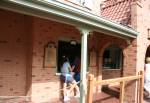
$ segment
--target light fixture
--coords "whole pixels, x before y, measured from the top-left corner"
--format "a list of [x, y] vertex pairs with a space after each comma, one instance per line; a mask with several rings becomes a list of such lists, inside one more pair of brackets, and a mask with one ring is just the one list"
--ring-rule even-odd
[[150, 40], [150, 28], [147, 29], [148, 34], [148, 38], [146, 39]]
[[76, 40], [71, 40], [70, 43], [72, 45], [76, 45], [77, 44]]

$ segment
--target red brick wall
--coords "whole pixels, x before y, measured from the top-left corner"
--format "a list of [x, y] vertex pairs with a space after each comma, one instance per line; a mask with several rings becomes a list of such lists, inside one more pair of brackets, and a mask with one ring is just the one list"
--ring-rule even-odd
[[44, 47], [49, 42], [54, 42], [57, 50], [57, 46], [58, 40], [66, 38], [67, 40], [69, 37], [70, 41], [71, 39], [75, 39], [80, 40], [80, 35], [78, 31], [74, 27], [59, 23], [51, 21], [41, 19], [37, 18], [34, 18], [33, 27], [33, 52], [32, 77], [32, 91], [33, 101], [40, 102], [51, 101], [61, 98], [59, 89], [63, 89], [62, 88], [60, 85], [60, 80], [59, 76], [56, 76], [57, 71], [56, 67], [52, 68], [43, 68]]
[[0, 52], [0, 96], [22, 96], [26, 95], [26, 69], [28, 65], [27, 62], [27, 53], [28, 47], [27, 43], [29, 38], [28, 38], [30, 30], [29, 29], [27, 25], [29, 25], [29, 18], [26, 16], [19, 14], [11, 12], [0, 10]]
[[[118, 47], [122, 49], [123, 55], [124, 56], [123, 59], [124, 62], [126, 58], [125, 54], [125, 50], [128, 46], [126, 41], [123, 39], [115, 37], [105, 35], [101, 35], [100, 39], [101, 37], [99, 44], [99, 57], [100, 61], [99, 59], [101, 71], [99, 72], [103, 74], [103, 78], [108, 78], [106, 79], [111, 78], [113, 78], [116, 77], [113, 75], [117, 75], [116, 76], [117, 77], [123, 76], [121, 74], [122, 70], [106, 70], [105, 68], [105, 71], [102, 67], [102, 61], [103, 57], [102, 59], [104, 51], [109, 45], [114, 44], [118, 46]], [[126, 70], [126, 67], [123, 66], [123, 71]], [[125, 64], [125, 63], [126, 62], [122, 63]], [[109, 72], [111, 73], [108, 73]]]
[[121, 74], [122, 70], [103, 70], [102, 73], [102, 79], [110, 79], [119, 77], [123, 76]]
[[[24, 95], [27, 93], [33, 96], [32, 100], [36, 102], [54, 101], [60, 98], [60, 91], [58, 91], [61, 87], [59, 77], [55, 75], [57, 71], [56, 67], [50, 68], [43, 68], [44, 51], [44, 47], [47, 43], [51, 41], [55, 43], [56, 49], [57, 51], [58, 44], [58, 40], [64, 39], [68, 40], [74, 39], [80, 41], [80, 33], [75, 27], [63, 24], [48, 20], [32, 17], [21, 15], [17, 13], [7, 12], [2, 10], [0, 11], [1, 17], [1, 23], [4, 25], [1, 25], [0, 30], [1, 35], [0, 36], [0, 48], [2, 48], [0, 52], [0, 65], [4, 68], [0, 68], [0, 77], [2, 81], [0, 84], [0, 93], [7, 95]], [[111, 44], [115, 44], [122, 48], [124, 56], [123, 75], [125, 76], [132, 75], [136, 75], [137, 47], [136, 40], [131, 40], [129, 45], [126, 40], [119, 38], [106, 35], [95, 32], [89, 38], [89, 50], [94, 50], [96, 57], [91, 60], [96, 60], [96, 65], [90, 64], [90, 73], [93, 73], [96, 77], [97, 75], [101, 78], [112, 78], [121, 76], [120, 71], [102, 71], [102, 56], [104, 51], [107, 46]], [[129, 102], [134, 100], [134, 96], [133, 94], [134, 90], [132, 87], [126, 90], [131, 91], [126, 95], [130, 98]], [[32, 18], [32, 22], [30, 19], [28, 18]], [[30, 68], [32, 64], [32, 69]], [[32, 80], [31, 77], [31, 73], [32, 75]], [[32, 88], [29, 87], [32, 85]]]
[[[51, 21], [41, 19], [37, 18], [34, 18], [33, 33], [33, 60], [32, 81], [33, 85], [32, 86], [32, 91], [33, 101], [36, 100], [46, 101], [49, 100], [56, 100], [56, 98], [60, 98], [60, 92], [58, 91], [61, 87], [60, 88], [59, 76], [56, 76], [55, 73], [57, 72], [56, 68], [43, 68], [43, 62], [44, 50], [44, 46], [50, 41], [55, 42], [56, 47], [57, 49], [57, 44], [59, 39], [63, 38], [67, 38], [80, 40], [80, 35], [78, 30], [71, 26]], [[106, 44], [116, 43], [118, 45], [122, 48], [124, 49], [126, 45], [126, 41], [122, 39], [114, 37], [108, 36], [101, 34], [97, 34], [95, 31], [89, 38], [89, 53], [90, 55], [90, 50], [93, 50], [94, 47], [95, 49], [94, 51], [96, 56], [99, 55], [102, 50], [102, 47]], [[96, 63], [96, 65], [89, 64], [90, 68], [89, 69], [90, 73], [94, 74], [96, 77], [99, 73], [97, 72], [101, 71], [102, 68], [98, 68], [99, 63]], [[104, 78], [120, 77], [121, 76], [120, 71], [116, 71], [108, 75], [107, 74], [109, 71], [106, 73], [104, 72], [103, 74]], [[98, 59], [98, 57], [94, 58], [92, 58], [94, 61]], [[48, 97], [46, 95], [52, 95]], [[101, 35], [103, 36], [98, 36]], [[54, 92], [57, 91], [59, 92]], [[37, 97], [34, 96], [36, 95]], [[100, 38], [100, 42], [99, 40]], [[38, 96], [38, 100], [37, 98]]]
[[143, 70], [144, 69], [145, 57], [146, 52], [147, 48], [150, 44], [150, 41], [146, 38], [148, 38], [148, 33], [147, 29], [150, 28], [150, 18], [149, 20], [150, 16], [149, 14], [150, 10], [150, 2], [147, 0], [143, 0], [145, 1], [137, 2], [133, 3], [132, 6], [132, 19], [133, 23], [132, 21], [132, 26], [140, 33], [137, 39], [137, 46], [136, 44], [137, 48], [137, 73], [139, 70]]
[[[131, 6], [131, 23], [132, 27], [136, 29], [139, 33], [139, 34], [135, 40], [131, 42], [131, 45], [127, 51], [126, 51], [128, 54], [128, 57], [132, 59], [126, 59], [129, 61], [125, 61], [129, 63], [129, 65], [133, 65], [132, 67], [134, 69], [128, 69], [128, 71], [124, 71], [124, 74], [134, 73], [137, 74], [140, 70], [144, 70], [144, 66], [145, 60], [146, 50], [147, 48], [150, 44], [149, 40], [147, 38], [147, 29], [150, 28], [149, 23], [150, 25], [150, 15], [147, 13], [150, 12], [149, 6], [150, 4], [150, 2], [148, 0], [142, 1], [141, 2], [137, 1], [133, 2]], [[136, 84], [133, 84], [129, 83], [130, 87], [129, 85], [127, 89], [125, 89], [129, 92], [126, 95], [126, 97], [129, 99], [126, 101], [131, 102], [136, 102], [136, 99], [133, 99], [137, 97], [134, 97], [137, 91], [132, 88], [135, 88], [136, 86]], [[129, 93], [133, 94], [132, 97]], [[130, 51], [132, 50], [132, 52], [130, 53], [128, 53]], [[134, 65], [132, 64], [134, 63], [137, 65]], [[133, 54], [135, 55], [137, 56], [133, 56]]]
[[[137, 40], [132, 40], [128, 41], [124, 39], [119, 38], [110, 36], [103, 35], [99, 38], [101, 38], [99, 44], [99, 59], [100, 57], [99, 64], [101, 69], [99, 71], [101, 76], [102, 73], [102, 77], [103, 79], [107, 79], [123, 76], [127, 76], [136, 75], [136, 45], [135, 47], [136, 43], [135, 41]], [[123, 52], [123, 71], [121, 70], [122, 71], [110, 70], [104, 70], [102, 71], [102, 62], [103, 53], [105, 49], [106, 48], [111, 44], [115, 44], [119, 46], [122, 50]], [[135, 87], [135, 83], [131, 83], [126, 85], [131, 85], [126, 87], [126, 92], [127, 90], [126, 94], [125, 98], [130, 101], [129, 103], [131, 103], [131, 101], [134, 101], [135, 99], [134, 94], [135, 96], [134, 92], [135, 94], [135, 89], [132, 88]]]
[[109, 45], [114, 44], [118, 45], [122, 50], [124, 53], [125, 48], [128, 47], [127, 42], [123, 39], [119, 38], [106, 35], [95, 32], [89, 37], [89, 54], [92, 47], [92, 52], [94, 47], [94, 51], [96, 54], [95, 53], [96, 57], [97, 58], [93, 58], [91, 59], [95, 59], [97, 60], [95, 64], [96, 64], [95, 66], [91, 66], [89, 67], [93, 69], [90, 69], [91, 74], [93, 71], [93, 73], [96, 77], [97, 75], [99, 76], [103, 75], [102, 76], [103, 79], [108, 78], [106, 79], [111, 78], [120, 77], [122, 72], [122, 70], [104, 70], [102, 67], [102, 59], [104, 50], [109, 46]]

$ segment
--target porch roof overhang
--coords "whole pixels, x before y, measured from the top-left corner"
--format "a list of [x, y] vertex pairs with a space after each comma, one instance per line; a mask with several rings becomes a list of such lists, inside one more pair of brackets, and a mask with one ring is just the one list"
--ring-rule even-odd
[[130, 39], [131, 38], [136, 38], [139, 33], [133, 29], [129, 27], [124, 26], [120, 24], [107, 20], [99, 16], [93, 14], [89, 12], [61, 2], [54, 0], [1, 0], [0, 4], [0, 8], [5, 9], [11, 10], [17, 12], [23, 13], [29, 15], [35, 16], [47, 19], [49, 19], [65, 23], [81, 28], [85, 28], [90, 30], [91, 31], [95, 31], [118, 37]]

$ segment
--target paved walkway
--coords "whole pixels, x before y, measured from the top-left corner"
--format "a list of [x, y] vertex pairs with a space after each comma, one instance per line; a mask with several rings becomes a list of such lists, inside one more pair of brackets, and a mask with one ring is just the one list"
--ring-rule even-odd
[[[101, 93], [95, 94], [93, 97], [94, 100], [93, 103], [119, 103], [119, 88], [113, 87], [109, 88], [103, 88]], [[68, 103], [79, 103], [79, 101], [77, 99], [73, 98], [72, 97], [71, 101], [65, 102]], [[144, 99], [144, 103], [150, 103], [150, 99]]]
[[[93, 99], [94, 100], [93, 103], [119, 103], [119, 88], [115, 87], [110, 87], [112, 88], [103, 88], [101, 93], [94, 94]], [[28, 102], [24, 101], [25, 102], [21, 101], [23, 102], [19, 102], [15, 101], [20, 99], [18, 98], [8, 98], [10, 99], [4, 98], [6, 99], [0, 99], [0, 103], [31, 103], [33, 102]], [[48, 103], [79, 103], [79, 98], [72, 97], [70, 101], [65, 102], [61, 101], [51, 102], [45, 102]], [[150, 99], [144, 99], [144, 103], [150, 103]]]
[[144, 103], [150, 103], [150, 99], [144, 99]]

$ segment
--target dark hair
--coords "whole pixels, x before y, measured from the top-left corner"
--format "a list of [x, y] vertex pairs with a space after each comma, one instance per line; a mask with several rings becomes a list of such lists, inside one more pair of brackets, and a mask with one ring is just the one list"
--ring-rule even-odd
[[63, 56], [62, 59], [63, 63], [67, 61], [68, 61], [68, 57], [67, 56]]

